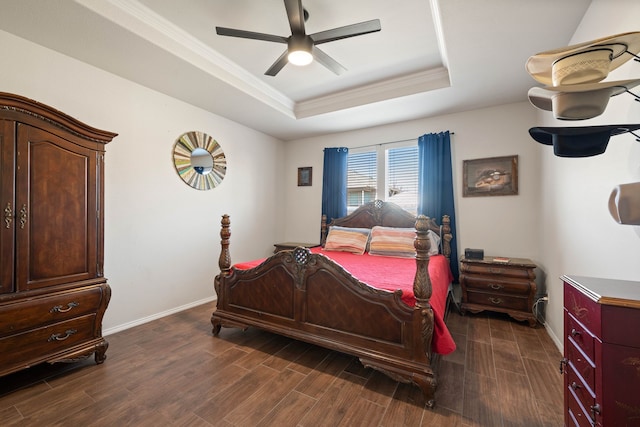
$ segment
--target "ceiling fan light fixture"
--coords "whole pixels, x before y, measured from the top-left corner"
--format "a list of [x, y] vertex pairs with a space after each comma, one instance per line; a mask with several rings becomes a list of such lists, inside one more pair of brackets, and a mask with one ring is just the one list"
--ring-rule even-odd
[[289, 41], [288, 46], [288, 54], [287, 58], [289, 63], [298, 66], [304, 66], [310, 64], [313, 60], [312, 50], [313, 48], [313, 42], [308, 36], [303, 38], [296, 38], [292, 37]]

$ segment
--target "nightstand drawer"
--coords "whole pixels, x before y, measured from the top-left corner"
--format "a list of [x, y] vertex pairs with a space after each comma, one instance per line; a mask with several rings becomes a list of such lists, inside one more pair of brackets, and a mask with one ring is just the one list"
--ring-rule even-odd
[[529, 295], [531, 291], [531, 282], [526, 280], [518, 279], [514, 279], [506, 280], [501, 277], [495, 277], [472, 275], [465, 275], [463, 278], [465, 286], [471, 290], [480, 290], [484, 292], [489, 292], [525, 295]]
[[496, 308], [502, 308], [522, 311], [526, 311], [528, 308], [528, 298], [517, 297], [501, 294], [481, 292], [477, 292], [470, 290], [467, 293], [466, 303], [483, 305], [487, 307], [487, 309]]
[[525, 268], [517, 266], [513, 266], [496, 264], [489, 265], [477, 263], [463, 263], [461, 270], [463, 272], [472, 274], [493, 275], [497, 275], [505, 277], [510, 277], [528, 279], [533, 279], [535, 276], [531, 268]]

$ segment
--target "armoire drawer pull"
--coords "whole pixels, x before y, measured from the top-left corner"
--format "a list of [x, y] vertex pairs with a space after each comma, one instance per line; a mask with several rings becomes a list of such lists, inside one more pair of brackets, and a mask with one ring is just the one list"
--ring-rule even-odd
[[495, 298], [491, 297], [493, 298], [489, 298], [490, 302], [496, 305], [499, 305], [503, 303], [503, 300], [500, 298]]
[[63, 308], [63, 305], [57, 305], [53, 307], [50, 311], [50, 313], [64, 313], [69, 311], [73, 308], [79, 306], [79, 302], [71, 302], [67, 304], [67, 308]]
[[488, 287], [495, 290], [500, 290], [504, 288], [504, 286], [499, 284], [491, 283], [492, 284], [488, 284]]
[[48, 342], [55, 341], [62, 341], [77, 333], [77, 329], [67, 329], [64, 334], [60, 333], [56, 334], [52, 334], [48, 339]]

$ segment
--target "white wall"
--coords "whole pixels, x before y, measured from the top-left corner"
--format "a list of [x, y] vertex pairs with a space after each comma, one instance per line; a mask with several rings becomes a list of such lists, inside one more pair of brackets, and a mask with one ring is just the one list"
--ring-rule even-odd
[[[540, 245], [541, 262], [548, 275], [549, 302], [547, 316], [548, 327], [554, 332], [557, 344], [561, 345], [563, 327], [562, 306], [562, 284], [559, 278], [562, 274], [601, 277], [628, 280], [640, 280], [640, 227], [616, 224], [607, 210], [609, 195], [616, 184], [640, 181], [640, 145], [630, 133], [612, 137], [604, 154], [588, 158], [577, 159], [559, 158], [554, 156], [550, 147], [540, 146], [541, 158], [540, 182], [542, 194], [539, 212], [541, 222]], [[570, 43], [574, 44], [629, 31], [638, 31], [638, 18], [640, 14], [640, 3], [636, 0], [594, 0], [582, 21]], [[583, 126], [607, 124], [640, 123], [640, 104], [627, 94], [621, 94], [611, 99], [604, 114], [593, 119], [570, 123], [555, 120], [550, 112], [537, 112], [536, 126]], [[630, 60], [608, 76], [607, 81], [640, 78], [640, 64]]]
[[[456, 215], [459, 254], [468, 247], [485, 249], [485, 254], [529, 258], [537, 262], [539, 257], [538, 248], [538, 207], [540, 198], [539, 185], [539, 150], [536, 143], [529, 137], [528, 130], [535, 117], [534, 108], [527, 102], [519, 103], [362, 130], [300, 140], [286, 143], [285, 173], [286, 193], [285, 202], [286, 240], [301, 241], [317, 241], [320, 231], [323, 147], [345, 146], [350, 148], [413, 138], [417, 139], [422, 134], [449, 130], [455, 133], [452, 137], [452, 157], [455, 183]], [[479, 197], [462, 198], [462, 160], [509, 155], [519, 155], [519, 195], [513, 196]], [[296, 169], [302, 166], [313, 166], [314, 182], [312, 187], [297, 187], [295, 180]]]
[[[119, 133], [107, 147], [106, 159], [105, 274], [113, 290], [113, 295], [103, 323], [106, 334], [214, 298], [213, 279], [218, 272], [220, 218], [225, 212], [231, 215], [232, 237], [232, 260], [246, 260], [268, 255], [282, 233], [280, 226], [274, 226], [273, 219], [281, 216], [283, 195], [272, 190], [282, 185], [281, 173], [282, 142], [251, 129], [77, 61], [4, 32], [0, 32], [0, 46], [3, 53], [3, 65], [0, 69], [0, 90], [26, 96], [54, 107], [94, 127]], [[183, 132], [199, 130], [212, 136], [220, 143], [227, 157], [229, 172], [219, 187], [209, 191], [199, 191], [189, 187], [178, 178], [172, 163], [173, 143]]]

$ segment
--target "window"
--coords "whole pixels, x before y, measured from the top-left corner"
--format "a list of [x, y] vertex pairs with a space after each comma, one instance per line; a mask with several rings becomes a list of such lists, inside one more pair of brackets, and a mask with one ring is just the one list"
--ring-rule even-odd
[[418, 149], [416, 140], [405, 144], [397, 143], [359, 149], [350, 149], [348, 157], [347, 199], [348, 211], [351, 212], [361, 205], [374, 200], [379, 199], [395, 203], [412, 213], [417, 214], [418, 194]]

